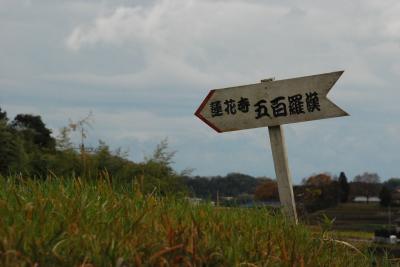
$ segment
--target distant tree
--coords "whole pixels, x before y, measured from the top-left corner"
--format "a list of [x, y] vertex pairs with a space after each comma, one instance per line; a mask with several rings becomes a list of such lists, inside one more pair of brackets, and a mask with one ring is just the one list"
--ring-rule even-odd
[[355, 176], [353, 180], [355, 182], [367, 183], [371, 184], [376, 183], [380, 183], [380, 178], [378, 174], [376, 173], [372, 173], [364, 172], [363, 174]]
[[7, 125], [5, 120], [2, 121], [0, 121], [0, 174], [6, 175], [15, 173], [16, 172], [20, 173], [23, 170], [25, 161], [28, 159], [23, 146], [22, 141], [19, 137], [15, 135]]
[[279, 200], [278, 186], [277, 185], [276, 181], [266, 181], [257, 186], [255, 190], [254, 197], [255, 200], [265, 201], [268, 200]]
[[399, 187], [400, 187], [400, 178], [393, 177], [384, 182], [384, 186], [388, 188], [390, 190], [394, 190]]
[[339, 189], [339, 194], [340, 202], [343, 203], [347, 202], [348, 201], [349, 191], [349, 185], [347, 179], [347, 178], [344, 172], [341, 172], [338, 179]]
[[385, 207], [389, 206], [391, 202], [392, 198], [391, 197], [391, 191], [385, 186], [383, 186], [379, 194], [380, 200], [380, 204]]
[[223, 177], [214, 177], [210, 180], [209, 189], [213, 188], [212, 198], [216, 198], [217, 194], [222, 197], [223, 196], [235, 197], [241, 194], [245, 193], [249, 194], [253, 194], [255, 189], [258, 184], [258, 182], [255, 178], [248, 175], [243, 174], [239, 173], [230, 173]]
[[366, 197], [367, 201], [368, 204], [369, 202], [369, 198], [372, 196], [376, 196], [378, 195], [380, 191], [382, 186], [380, 183], [380, 178], [377, 173], [372, 173], [364, 172], [363, 174], [355, 176], [353, 180], [352, 187], [353, 195], [355, 194], [353, 193], [359, 194]]
[[18, 114], [14, 119], [11, 124], [12, 128], [23, 134], [25, 139], [31, 141], [41, 149], [46, 148], [46, 149], [55, 150], [55, 139], [51, 135], [52, 132], [46, 127], [41, 118], [41, 116], [37, 116], [29, 114]]
[[322, 196], [323, 200], [327, 206], [333, 206], [337, 205], [340, 199], [339, 194], [340, 196], [340, 187], [338, 181], [332, 181], [331, 183], [326, 185], [322, 187]]
[[163, 139], [157, 146], [153, 152], [152, 157], [146, 159], [145, 163], [142, 165], [144, 170], [145, 182], [145, 191], [150, 192], [155, 189], [162, 194], [168, 194], [174, 192], [181, 192], [187, 189], [186, 188], [182, 177], [177, 174], [172, 168], [173, 158], [177, 151], [171, 151], [168, 146], [168, 139]]
[[184, 177], [184, 182], [193, 196], [204, 198], [208, 198], [212, 196], [213, 194], [213, 188], [210, 187], [210, 179], [207, 177], [194, 176], [196, 177]]
[[73, 146], [71, 141], [70, 134], [72, 129], [68, 127], [63, 127], [59, 130], [59, 134], [56, 139], [56, 143], [57, 149], [61, 150], [61, 151], [69, 149], [73, 149]]
[[158, 144], [153, 152], [152, 158], [149, 160], [152, 160], [158, 163], [164, 164], [164, 165], [168, 166], [175, 162], [173, 160], [174, 155], [175, 157], [176, 151], [170, 151], [168, 148], [168, 140], [169, 139], [165, 138]]
[[227, 196], [230, 197], [238, 197], [239, 195], [246, 194], [252, 195], [255, 193], [255, 189], [262, 183], [267, 181], [271, 181], [271, 179], [267, 177], [260, 177], [256, 178], [249, 175], [238, 173], [230, 173], [225, 176], [203, 177], [198, 176], [192, 177], [185, 177], [184, 181], [187, 186], [194, 196], [199, 197], [216, 199], [218, 194], [221, 197]]
[[328, 175], [324, 173], [319, 174], [315, 175], [308, 177], [308, 178], [303, 180], [303, 184], [309, 186], [321, 187], [324, 186], [328, 185], [332, 183], [332, 178]]
[[303, 204], [306, 204], [311, 203], [321, 198], [322, 196], [322, 190], [318, 188], [302, 185], [297, 185], [299, 186], [294, 186], [294, 193], [296, 198], [296, 202], [303, 202]]
[[8, 120], [6, 111], [2, 111], [1, 107], [0, 106], [0, 121], [4, 121], [7, 122]]
[[[168, 150], [168, 144], [166, 138], [157, 146], [151, 158], [147, 159], [141, 163], [136, 163], [129, 160], [126, 152], [119, 149], [113, 152], [105, 142], [100, 141], [97, 148], [85, 150], [84, 144], [92, 118], [92, 113], [77, 122], [70, 121], [69, 125], [61, 129], [56, 141], [51, 135], [51, 130], [47, 128], [41, 117], [28, 114], [18, 114], [11, 123], [7, 122], [6, 112], [0, 109], [0, 175], [5, 175], [18, 173], [30, 178], [45, 179], [54, 175], [60, 177], [80, 177], [84, 179], [108, 178], [110, 182], [127, 186], [131, 186], [132, 182], [144, 193], [174, 194], [178, 192], [187, 192], [182, 179], [182, 175], [175, 172], [172, 167], [172, 158], [176, 152]], [[74, 148], [69, 135], [75, 132], [80, 136], [80, 146]]]
[[298, 200], [302, 203], [307, 211], [312, 212], [337, 205], [339, 198], [339, 184], [336, 180], [335, 182], [330, 175], [325, 173], [321, 173], [319, 174], [313, 175], [307, 178], [303, 179], [303, 185], [296, 188], [296, 196]]
[[[84, 162], [85, 154], [86, 153], [85, 146], [84, 142], [87, 137], [89, 129], [90, 128], [92, 128], [92, 124], [94, 119], [93, 117], [93, 113], [90, 111], [87, 116], [79, 120], [74, 122], [75, 121], [70, 120], [68, 127], [70, 130], [68, 131], [78, 132], [80, 136], [80, 144], [79, 146], [82, 159], [83, 163]], [[69, 132], [64, 132], [67, 133]]]
[[[80, 141], [79, 148], [80, 152], [81, 166], [84, 176], [90, 176], [90, 167], [88, 166], [90, 163], [89, 161], [90, 159], [87, 154], [86, 148], [84, 144], [88, 134], [89, 128], [92, 128], [92, 123], [94, 119], [93, 117], [93, 113], [90, 111], [87, 116], [79, 120], [75, 121], [75, 122], [70, 119], [68, 127], [70, 131], [79, 133]], [[69, 133], [66, 130], [65, 133]]]

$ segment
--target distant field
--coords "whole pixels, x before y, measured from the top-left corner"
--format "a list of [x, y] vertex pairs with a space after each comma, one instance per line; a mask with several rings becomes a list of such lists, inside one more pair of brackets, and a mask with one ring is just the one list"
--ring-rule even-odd
[[[382, 207], [378, 204], [374, 203], [369, 204], [361, 203], [344, 203], [346, 204], [341, 204], [336, 207], [316, 212], [309, 217], [309, 220], [313, 223], [318, 222], [324, 214], [328, 217], [334, 220], [333, 229], [372, 232], [377, 229], [385, 227], [389, 224], [389, 209]], [[394, 218], [395, 219], [400, 217], [400, 210], [397, 206], [396, 208], [391, 208], [391, 219], [393, 225]]]
[[374, 230], [385, 228], [389, 228], [389, 220], [392, 226], [394, 225], [394, 220], [400, 217], [400, 211], [399, 207], [390, 207], [390, 218], [389, 215], [389, 209], [374, 203], [370, 204], [361, 203], [344, 203], [346, 204], [341, 204], [336, 207], [316, 212], [309, 217], [309, 219], [312, 225], [310, 229], [320, 229], [316, 225], [320, 224], [321, 218], [325, 215], [331, 220], [333, 220], [331, 235], [336, 239], [343, 240], [350, 242], [357, 247], [362, 246], [368, 246], [370, 250], [380, 254], [388, 254], [390, 258], [396, 259], [400, 258], [400, 244], [389, 245], [389, 244], [372, 243], [374, 235]]
[[[304, 225], [294, 225], [287, 222], [279, 215], [271, 214], [267, 209], [247, 208], [218, 209], [208, 204], [194, 205], [179, 197], [159, 197], [152, 195], [144, 195], [134, 186], [125, 189], [104, 180], [89, 183], [78, 179], [55, 179], [44, 182], [12, 178], [7, 180], [0, 177], [0, 266], [116, 266], [120, 267], [135, 266], [370, 266], [375, 258], [360, 246], [360, 250], [347, 243], [335, 241], [330, 233], [317, 230], [312, 231]], [[387, 261], [380, 259], [377, 266], [390, 266]]]

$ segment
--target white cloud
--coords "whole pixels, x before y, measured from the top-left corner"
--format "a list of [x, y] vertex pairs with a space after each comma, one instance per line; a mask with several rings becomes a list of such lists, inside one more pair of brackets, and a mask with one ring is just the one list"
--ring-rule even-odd
[[[221, 77], [219, 83], [226, 82], [253, 81], [267, 75], [280, 74], [284, 77], [320, 71], [330, 71], [343, 68], [347, 70], [347, 80], [356, 84], [368, 84], [384, 86], [385, 81], [374, 68], [378, 67], [369, 63], [388, 52], [385, 47], [396, 49], [393, 38], [395, 34], [384, 34], [390, 29], [395, 33], [400, 21], [399, 17], [394, 16], [394, 10], [400, 11], [399, 5], [393, 5], [389, 13], [385, 4], [359, 1], [351, 4], [345, 1], [329, 5], [307, 1], [302, 2], [301, 8], [295, 5], [279, 4], [256, 1], [199, 1], [161, 0], [150, 6], [118, 7], [111, 13], [97, 17], [93, 23], [81, 25], [75, 28], [67, 39], [67, 47], [76, 52], [85, 53], [86, 49], [98, 45], [111, 45], [118, 49], [126, 50], [126, 46], [140, 47], [147, 63], [146, 72], [159, 75], [158, 71], [167, 69], [180, 75], [174, 75], [181, 79], [187, 76], [195, 80], [203, 80], [207, 77]], [[131, 79], [138, 79], [133, 74]], [[374, 49], [374, 55], [369, 53]]]
[[141, 1], [111, 0], [31, 1], [0, 1], [0, 31], [4, 38], [0, 38], [0, 104], [11, 114], [24, 112], [40, 114], [52, 129], [65, 125], [68, 118], [79, 119], [92, 109], [96, 118], [92, 141], [101, 138], [114, 147], [135, 145], [149, 151], [148, 144], [156, 144], [162, 137], [169, 136], [172, 145], [179, 150], [177, 163], [197, 168], [199, 173], [216, 174], [236, 170], [259, 175], [274, 175], [266, 128], [218, 135], [192, 115], [195, 109], [209, 89], [256, 82], [261, 79], [274, 76], [278, 79], [345, 69], [345, 73], [329, 96], [352, 115], [345, 118], [285, 126], [294, 177], [301, 177], [316, 171], [333, 171], [348, 170], [351, 174], [376, 166], [387, 176], [396, 174], [394, 160], [400, 160], [395, 147], [400, 93], [398, 89], [400, 68], [400, 4], [397, 0], [381, 1], [369, 0], [318, 2], [308, 0], [299, 2], [289, 1], [234, 0], [230, 1], [200, 0], [169, 0]]
[[386, 124], [385, 130], [387, 134], [390, 138], [390, 139], [396, 141], [399, 145], [400, 143], [400, 142], [398, 138], [400, 135], [400, 123], [391, 123], [387, 125]]
[[[152, 47], [156, 46], [160, 49], [165, 49], [169, 52], [179, 54], [181, 48], [190, 45], [197, 41], [202, 43], [212, 41], [220, 42], [220, 40], [209, 40], [203, 37], [222, 37], [227, 34], [231, 34], [239, 30], [236, 26], [243, 29], [243, 24], [240, 19], [245, 19], [246, 24], [252, 24], [259, 19], [261, 15], [272, 18], [278, 14], [283, 15], [287, 12], [287, 8], [281, 8], [263, 7], [249, 2], [235, 1], [229, 2], [207, 1], [197, 1], [163, 0], [150, 7], [119, 7], [111, 14], [96, 18], [93, 24], [88, 26], [80, 26], [74, 29], [74, 30], [67, 40], [67, 46], [73, 50], [78, 50], [84, 45], [92, 45], [100, 42], [118, 44], [125, 42], [144, 42]], [[222, 35], [218, 34], [223, 30]]]

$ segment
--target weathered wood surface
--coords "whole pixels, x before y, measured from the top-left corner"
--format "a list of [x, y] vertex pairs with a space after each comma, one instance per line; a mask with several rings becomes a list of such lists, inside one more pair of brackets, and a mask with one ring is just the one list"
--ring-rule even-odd
[[[335, 72], [289, 79], [263, 82], [254, 84], [211, 90], [203, 102], [194, 114], [201, 119], [211, 127], [219, 132], [225, 132], [253, 128], [271, 126], [336, 117], [349, 115], [333, 103], [327, 98], [327, 94], [342, 74], [343, 70]], [[302, 95], [303, 113], [289, 113], [290, 100], [288, 99], [296, 95]], [[279, 97], [282, 99], [279, 102], [280, 106], [285, 105], [287, 114], [286, 116], [275, 116], [270, 102]], [[309, 110], [307, 104], [307, 95], [317, 93], [319, 109]], [[261, 100], [265, 101], [262, 105], [266, 105], [269, 116], [264, 116], [256, 118], [259, 113], [256, 105]], [[247, 112], [238, 111], [238, 104], [241, 99], [247, 99], [249, 104]], [[220, 103], [222, 110], [222, 115], [215, 116], [211, 108], [212, 103]], [[227, 106], [225, 102], [233, 99], [234, 108], [232, 112], [226, 111]]]
[[275, 170], [278, 186], [279, 196], [282, 207], [284, 212], [287, 217], [297, 223], [297, 215], [296, 211], [294, 195], [293, 191], [291, 174], [288, 165], [288, 160], [285, 140], [282, 126], [268, 126], [271, 148], [273, 157]]

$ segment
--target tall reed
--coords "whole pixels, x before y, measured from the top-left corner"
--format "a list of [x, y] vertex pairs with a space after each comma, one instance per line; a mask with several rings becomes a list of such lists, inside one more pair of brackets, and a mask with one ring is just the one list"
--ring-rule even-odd
[[[325, 233], [312, 231], [303, 225], [294, 225], [288, 222], [280, 215], [263, 208], [225, 208], [215, 207], [208, 203], [196, 205], [182, 197], [170, 196], [144, 195], [135, 184], [127, 187], [115, 185], [106, 176], [96, 181], [87, 181], [77, 178], [72, 179], [50, 178], [46, 181], [41, 181], [16, 177], [0, 178], [0, 266], [7, 266], [189, 266], [370, 266], [374, 260], [372, 256], [347, 244], [336, 242]], [[389, 263], [385, 262], [377, 264], [383, 266]]]

